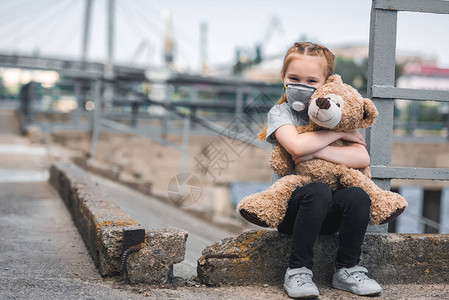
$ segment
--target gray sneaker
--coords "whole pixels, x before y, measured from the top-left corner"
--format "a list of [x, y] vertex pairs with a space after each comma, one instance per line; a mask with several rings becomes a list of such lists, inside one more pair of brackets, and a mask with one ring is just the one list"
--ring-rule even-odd
[[284, 287], [290, 297], [295, 298], [310, 298], [319, 296], [319, 292], [316, 286], [312, 280], [313, 274], [311, 270], [305, 267], [292, 269], [288, 268], [285, 275]]
[[355, 266], [350, 268], [342, 268], [336, 271], [333, 277], [332, 283], [332, 287], [338, 289], [350, 292], [359, 295], [374, 295], [379, 294], [383, 291], [381, 287], [374, 279], [370, 279], [366, 274], [368, 272], [366, 268], [359, 266]]

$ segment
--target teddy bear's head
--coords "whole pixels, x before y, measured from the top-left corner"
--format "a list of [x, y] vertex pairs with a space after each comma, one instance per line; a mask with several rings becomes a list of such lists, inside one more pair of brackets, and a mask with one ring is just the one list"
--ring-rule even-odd
[[352, 87], [343, 83], [340, 75], [332, 75], [327, 79], [326, 83], [315, 91], [310, 100], [308, 110], [309, 119], [314, 125], [322, 128], [331, 129], [335, 131], [346, 131], [359, 128], [365, 128], [371, 126], [374, 122], [378, 115], [378, 112], [371, 100], [362, 97], [358, 91]]

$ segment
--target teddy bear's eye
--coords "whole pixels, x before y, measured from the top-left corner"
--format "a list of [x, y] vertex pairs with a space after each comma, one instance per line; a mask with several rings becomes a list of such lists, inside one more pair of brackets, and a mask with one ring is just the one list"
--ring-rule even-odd
[[338, 103], [336, 103], [337, 107], [340, 107], [340, 104]]

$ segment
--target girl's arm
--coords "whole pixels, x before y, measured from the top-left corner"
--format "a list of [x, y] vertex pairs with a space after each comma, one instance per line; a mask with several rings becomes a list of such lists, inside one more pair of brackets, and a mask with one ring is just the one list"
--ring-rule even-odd
[[370, 162], [370, 158], [365, 146], [357, 143], [351, 143], [350, 145], [342, 147], [332, 146], [328, 146], [312, 154], [307, 155], [302, 157], [298, 156], [292, 156], [292, 157], [296, 164], [302, 161], [317, 158], [339, 164], [342, 164], [348, 167], [355, 168], [364, 168], [369, 166]]
[[[364, 168], [370, 165], [370, 161], [369, 155], [365, 147], [365, 141], [357, 129], [349, 132], [338, 132], [325, 130], [300, 134], [297, 133], [296, 128], [292, 125], [283, 125], [273, 133], [278, 141], [292, 156], [293, 160], [297, 163], [314, 158], [318, 158], [332, 162], [345, 165], [354, 168]], [[342, 139], [353, 143], [344, 147], [329, 146], [328, 145], [339, 139]]]
[[288, 152], [293, 156], [306, 156], [314, 153], [326, 147], [335, 141], [341, 139], [351, 142], [357, 143], [362, 145], [366, 145], [364, 140], [360, 133], [356, 130], [353, 130], [349, 132], [338, 132], [326, 130], [298, 134], [296, 129], [293, 125], [287, 124], [280, 127], [273, 133], [278, 141], [283, 147]]

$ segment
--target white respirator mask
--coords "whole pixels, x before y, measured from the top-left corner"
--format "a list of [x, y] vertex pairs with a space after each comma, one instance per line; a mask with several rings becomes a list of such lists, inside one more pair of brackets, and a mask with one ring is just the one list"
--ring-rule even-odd
[[316, 90], [316, 88], [308, 85], [297, 83], [284, 83], [284, 89], [286, 94], [287, 100], [288, 105], [294, 110], [300, 112], [306, 110], [308, 105], [309, 100], [312, 95]]

